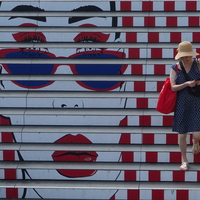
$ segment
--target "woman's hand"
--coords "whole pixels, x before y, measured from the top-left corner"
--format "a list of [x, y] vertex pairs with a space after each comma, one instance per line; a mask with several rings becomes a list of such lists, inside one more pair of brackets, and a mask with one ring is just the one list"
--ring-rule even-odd
[[187, 83], [189, 87], [194, 87], [197, 83], [198, 85], [198, 81], [200, 85], [200, 81], [193, 80], [191, 81], [187, 81]]
[[200, 80], [197, 80], [196, 83], [198, 85], [200, 85]]

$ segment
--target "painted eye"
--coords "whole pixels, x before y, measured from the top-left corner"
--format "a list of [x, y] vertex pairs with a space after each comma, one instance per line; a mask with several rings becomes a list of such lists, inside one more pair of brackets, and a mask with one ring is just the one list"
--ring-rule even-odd
[[[13, 38], [18, 42], [46, 42], [46, 38], [44, 34], [41, 32], [17, 32], [19, 33], [12, 34]], [[26, 23], [19, 26], [29, 26], [34, 27], [36, 26], [37, 28], [37, 25], [29, 23]]]
[[24, 34], [18, 33], [14, 35], [13, 33], [13, 37], [14, 37], [16, 41], [21, 42], [46, 42], [46, 40], [43, 36], [38, 33], [26, 33]]
[[75, 42], [107, 42], [108, 38], [109, 38], [110, 34], [106, 34], [98, 32], [90, 33], [86, 32], [82, 33], [82, 32], [78, 34], [74, 39]]

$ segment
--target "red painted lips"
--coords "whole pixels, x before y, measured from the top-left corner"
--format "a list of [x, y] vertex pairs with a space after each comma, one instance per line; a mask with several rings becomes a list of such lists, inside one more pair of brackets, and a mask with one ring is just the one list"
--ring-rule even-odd
[[[90, 151], [89, 152], [83, 151], [55, 151], [52, 155], [53, 160], [56, 161], [68, 161], [89, 162], [96, 162], [98, 155], [96, 152]], [[75, 170], [57, 169], [58, 172], [62, 175], [68, 177], [75, 178], [82, 177], [86, 177], [91, 176], [95, 174], [97, 170]], [[54, 142], [57, 143], [66, 143], [64, 144], [73, 143], [83, 143], [90, 144], [92, 143], [89, 139], [84, 136], [80, 134], [74, 136], [70, 134], [63, 137], [56, 141]]]

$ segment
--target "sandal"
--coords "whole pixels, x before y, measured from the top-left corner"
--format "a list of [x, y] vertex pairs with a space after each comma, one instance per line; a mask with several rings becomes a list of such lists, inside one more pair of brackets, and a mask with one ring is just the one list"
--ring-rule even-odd
[[194, 143], [194, 139], [192, 140], [193, 144], [192, 151], [194, 155], [198, 155], [199, 153], [199, 141], [198, 143]]
[[189, 163], [187, 162], [182, 162], [181, 167], [180, 165], [180, 170], [184, 171], [188, 171]]

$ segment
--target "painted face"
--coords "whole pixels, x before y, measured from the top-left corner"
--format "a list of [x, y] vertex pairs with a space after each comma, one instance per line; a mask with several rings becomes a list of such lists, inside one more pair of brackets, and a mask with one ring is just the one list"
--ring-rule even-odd
[[[66, 65], [36, 64], [2, 64], [2, 73], [9, 74], [98, 74], [102, 75], [113, 74], [123, 74], [127, 67], [126, 65], [115, 64], [111, 65], [94, 64], [88, 65], [80, 64], [70, 65], [66, 63]], [[1, 98], [0, 103], [2, 107], [34, 107], [61, 108], [65, 109], [72, 108], [123, 108], [125, 104], [125, 99], [85, 98], [37, 98], [17, 99]], [[79, 48], [75, 49], [59, 48], [45, 49], [27, 48], [14, 48], [10, 49], [0, 49], [0, 57], [10, 58], [14, 57], [31, 58], [54, 58], [58, 57], [73, 58], [122, 58], [126, 57], [124, 51], [120, 49]], [[123, 82], [115, 81], [106, 81], [102, 82], [98, 81], [30, 81], [2, 81], [2, 90], [51, 90], [74, 91], [108, 91], [112, 90], [121, 91], [124, 86]], [[119, 34], [111, 33], [87, 33], [83, 32], [75, 33], [48, 33], [34, 32], [30, 33], [24, 32], [18, 32], [14, 33], [1, 33], [2, 41], [30, 42], [74, 42], [78, 43], [87, 42], [113, 42], [119, 40]], [[27, 115], [21, 116], [11, 115], [10, 118], [13, 125], [17, 124], [34, 125], [72, 125], [76, 126], [81, 125], [101, 125], [118, 126], [120, 122], [125, 116], [84, 116], [34, 115]], [[69, 133], [14, 133], [16, 142], [73, 143], [84, 143], [88, 144], [95, 143], [119, 143], [121, 134]], [[73, 152], [69, 151], [20, 151], [23, 160], [69, 161], [92, 162], [117, 162], [120, 158], [120, 152], [105, 152], [87, 151], [89, 152], [77, 151]], [[32, 26], [37, 28], [39, 26], [55, 26], [88, 26], [92, 28], [100, 26], [112, 26], [116, 19], [106, 17], [90, 18], [75, 18], [59, 17], [59, 21], [56, 17], [43, 18], [27, 18], [9, 17], [3, 19], [2, 25], [21, 26]], [[3, 2], [1, 6], [1, 10], [14, 10], [19, 11], [25, 9], [35, 10], [36, 9], [77, 11], [82, 10], [86, 11], [92, 10], [97, 11], [110, 10], [110, 2], [95, 3], [95, 5], [81, 2], [51, 2], [47, 3], [29, 2], [29, 5], [25, 2], [15, 3]], [[68, 170], [59, 169], [55, 170], [26, 170], [32, 179], [61, 179], [65, 180], [69, 179], [94, 180], [115, 180], [120, 172], [118, 171], [112, 172], [92, 170]], [[109, 199], [114, 192], [110, 190], [103, 193], [95, 190], [89, 190], [86, 192], [82, 190], [60, 190], [57, 192], [37, 189], [37, 192], [33, 190], [29, 190], [26, 195], [26, 198], [34, 198], [39, 196], [43, 198], [94, 198], [98, 196], [103, 199]], [[20, 190], [20, 195], [23, 195], [23, 190]], [[21, 170], [17, 174], [20, 177]], [[25, 178], [29, 179], [27, 174]]]

